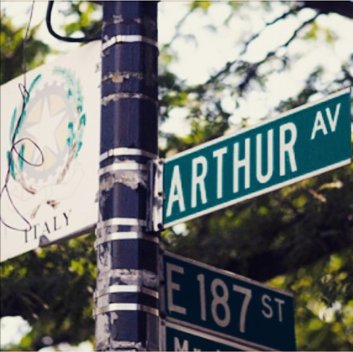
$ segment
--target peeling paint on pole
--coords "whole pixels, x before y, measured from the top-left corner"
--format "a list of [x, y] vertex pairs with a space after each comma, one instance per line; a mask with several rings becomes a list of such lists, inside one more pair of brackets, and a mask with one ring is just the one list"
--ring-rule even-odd
[[159, 234], [148, 232], [148, 198], [151, 193], [149, 165], [158, 155], [158, 111], [157, 66], [158, 51], [157, 44], [157, 2], [126, 1], [108, 1], [103, 3], [102, 84], [101, 107], [101, 155], [100, 159], [98, 200], [99, 204], [99, 218], [96, 230], [97, 270], [97, 285], [95, 295], [96, 339], [96, 350], [157, 350], [159, 346], [159, 285], [158, 274]]

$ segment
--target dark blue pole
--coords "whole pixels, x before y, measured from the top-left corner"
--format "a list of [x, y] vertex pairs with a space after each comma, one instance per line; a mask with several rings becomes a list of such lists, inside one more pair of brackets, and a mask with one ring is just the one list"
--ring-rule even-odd
[[99, 218], [96, 231], [97, 263], [97, 289], [95, 293], [96, 349], [101, 351], [112, 350], [159, 350], [159, 321], [158, 270], [159, 234], [148, 232], [146, 226], [149, 221], [148, 198], [152, 190], [149, 189], [149, 162], [158, 156], [158, 102], [157, 69], [158, 54], [157, 41], [157, 1], [103, 1], [102, 77], [100, 170], [99, 175], [100, 186], [99, 195]]

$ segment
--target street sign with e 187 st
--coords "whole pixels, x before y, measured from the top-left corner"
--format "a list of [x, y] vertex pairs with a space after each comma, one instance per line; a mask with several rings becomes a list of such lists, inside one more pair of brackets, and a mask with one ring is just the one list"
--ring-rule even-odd
[[227, 340], [234, 341], [239, 344], [249, 346], [257, 350], [274, 349], [295, 351], [294, 314], [293, 298], [291, 294], [271, 288], [242, 276], [212, 267], [202, 263], [169, 253], [163, 253], [163, 271], [165, 286], [162, 292], [165, 298], [163, 302], [167, 321], [177, 323], [195, 330], [200, 330], [212, 336], [217, 336]]
[[257, 196], [296, 182], [348, 164], [351, 158], [351, 115], [350, 90], [346, 89], [330, 96], [322, 101], [308, 104], [285, 113], [279, 117], [254, 127], [243, 130], [236, 134], [219, 138], [182, 152], [166, 160], [163, 172], [163, 188], [164, 192], [163, 211], [163, 227], [169, 227], [173, 225]]

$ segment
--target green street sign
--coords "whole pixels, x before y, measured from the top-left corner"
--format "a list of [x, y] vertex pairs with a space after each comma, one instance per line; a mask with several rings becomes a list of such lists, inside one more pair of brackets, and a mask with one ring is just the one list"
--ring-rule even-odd
[[285, 113], [277, 118], [265, 122], [257, 126], [243, 130], [233, 135], [221, 137], [176, 155], [165, 162], [163, 173], [163, 188], [164, 192], [163, 211], [163, 226], [167, 227], [217, 210], [280, 188], [285, 186], [348, 164], [351, 159], [351, 107], [350, 90], [346, 89], [330, 96], [322, 101], [308, 104]]
[[[162, 290], [162, 311], [166, 316], [167, 321], [182, 326], [203, 332], [208, 335], [232, 341], [243, 346], [248, 346], [253, 350], [264, 350], [268, 349], [285, 350], [295, 350], [294, 312], [293, 299], [291, 294], [271, 288], [242, 276], [212, 267], [205, 264], [166, 252], [163, 256], [163, 278], [164, 286]], [[201, 345], [201, 341], [190, 338], [191, 343]]]
[[225, 339], [217, 336], [208, 334], [198, 330], [196, 330], [176, 324], [165, 322], [165, 325], [162, 329], [162, 351], [181, 351], [185, 352], [192, 351], [244, 351], [251, 350], [251, 348], [245, 346], [230, 340]]

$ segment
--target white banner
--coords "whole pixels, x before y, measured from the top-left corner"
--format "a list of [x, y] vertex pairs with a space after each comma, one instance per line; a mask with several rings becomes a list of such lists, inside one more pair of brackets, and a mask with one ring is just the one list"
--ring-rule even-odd
[[0, 177], [1, 193], [0, 197], [1, 213], [1, 261], [8, 259], [65, 237], [87, 232], [95, 227], [98, 215], [98, 205], [97, 201], [100, 128], [100, 42], [94, 42], [77, 49], [53, 62], [26, 73], [26, 83], [27, 93], [22, 97], [19, 85], [24, 83], [23, 75], [1, 86], [1, 111], [0, 115], [1, 131]]

